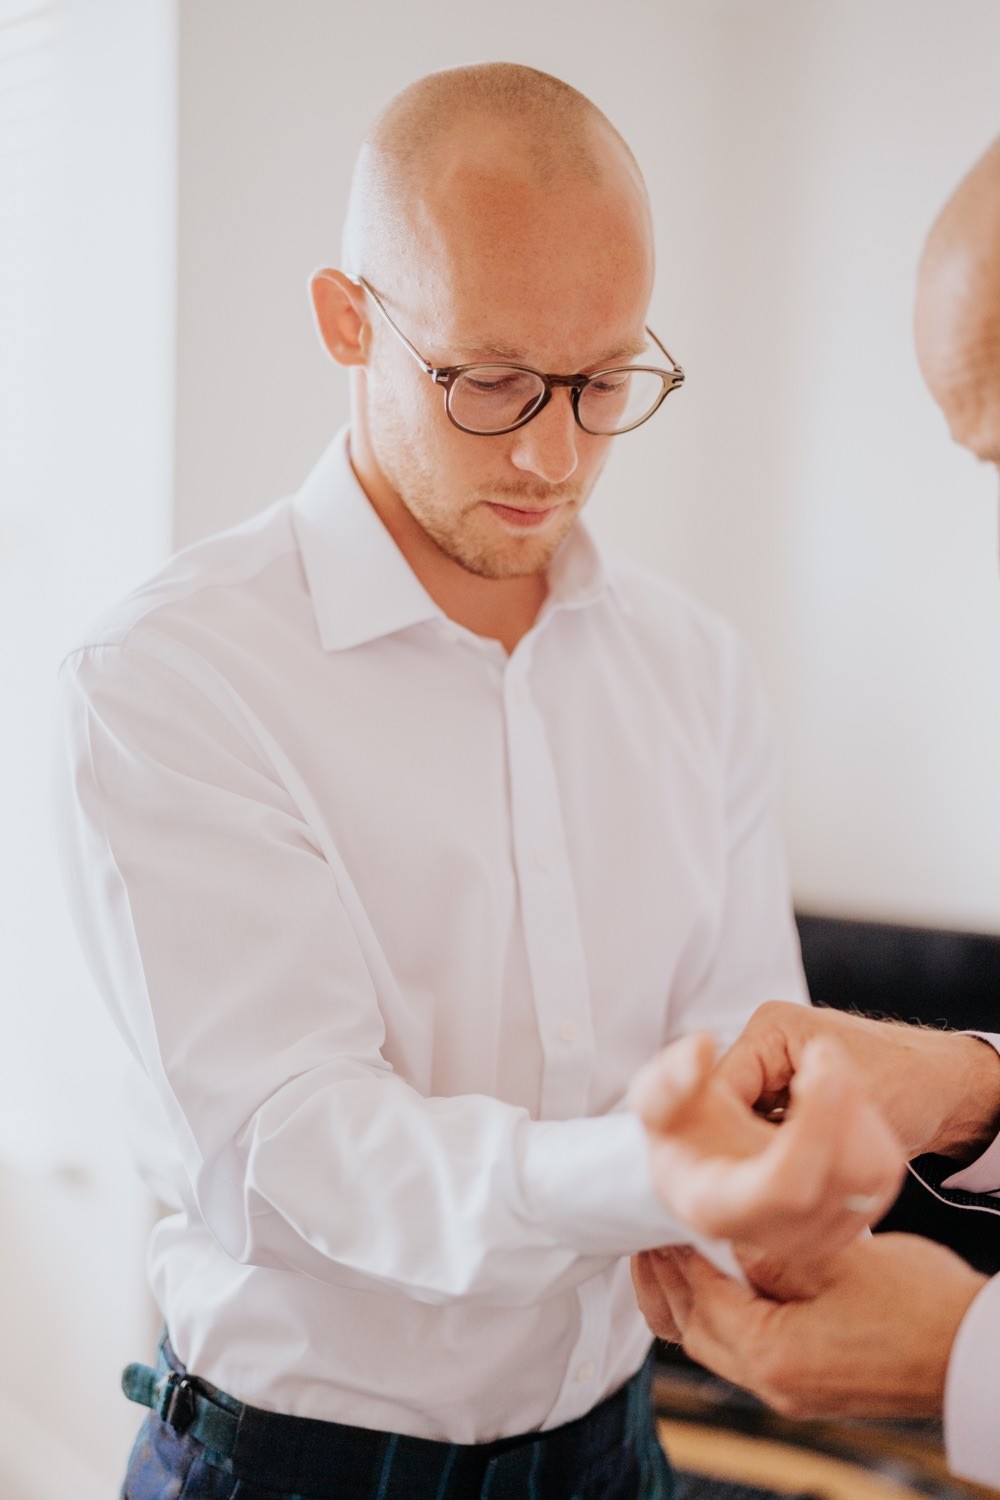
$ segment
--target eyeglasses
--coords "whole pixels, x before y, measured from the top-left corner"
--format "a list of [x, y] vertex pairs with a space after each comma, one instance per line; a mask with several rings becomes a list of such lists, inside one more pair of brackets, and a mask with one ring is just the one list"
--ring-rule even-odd
[[575, 421], [590, 435], [607, 436], [619, 435], [640, 426], [658, 410], [669, 393], [684, 384], [685, 374], [649, 327], [646, 332], [672, 366], [669, 371], [642, 365], [615, 366], [588, 374], [559, 375], [504, 361], [436, 367], [426, 360], [393, 321], [377, 294], [364, 278], [357, 278], [384, 320], [427, 375], [444, 389], [446, 413], [455, 427], [472, 435], [503, 435], [524, 426], [545, 408], [557, 387], [569, 388]]

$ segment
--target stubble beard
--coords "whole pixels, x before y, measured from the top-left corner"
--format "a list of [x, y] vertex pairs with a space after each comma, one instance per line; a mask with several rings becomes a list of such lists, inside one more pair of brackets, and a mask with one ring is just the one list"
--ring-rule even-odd
[[504, 530], [502, 524], [485, 506], [490, 501], [512, 506], [538, 505], [541, 497], [529, 491], [491, 490], [465, 503], [456, 514], [440, 515], [430, 496], [408, 494], [404, 501], [428, 535], [448, 558], [478, 577], [496, 581], [534, 575], [546, 571], [575, 520], [579, 504], [577, 496], [545, 496], [546, 502], [564, 505], [566, 513], [550, 523], [544, 536], [527, 533], [523, 537]]
[[[379, 465], [410, 515], [444, 555], [474, 576], [495, 581], [531, 576], [546, 571], [573, 524], [589, 492], [576, 485], [555, 489], [526, 480], [525, 484], [495, 484], [464, 498], [460, 506], [453, 510], [440, 503], [440, 487], [407, 438], [390, 429], [387, 442], [377, 444]], [[555, 519], [541, 536], [528, 532], [522, 536], [506, 531], [499, 520], [485, 508], [487, 502], [527, 508], [559, 504], [566, 512]]]

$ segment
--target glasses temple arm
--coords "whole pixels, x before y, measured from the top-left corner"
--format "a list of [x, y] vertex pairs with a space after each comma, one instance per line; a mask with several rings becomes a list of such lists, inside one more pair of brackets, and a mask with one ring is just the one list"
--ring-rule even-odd
[[669, 362], [675, 376], [675, 384], [682, 384], [685, 378], [685, 373], [683, 369], [669, 352], [651, 328], [646, 324], [646, 331], [661, 352]]
[[392, 331], [419, 364], [424, 371], [429, 374], [435, 374], [435, 367], [428, 362], [397, 326], [373, 289], [363, 277], [357, 277], [358, 282], [371, 299], [379, 313]]

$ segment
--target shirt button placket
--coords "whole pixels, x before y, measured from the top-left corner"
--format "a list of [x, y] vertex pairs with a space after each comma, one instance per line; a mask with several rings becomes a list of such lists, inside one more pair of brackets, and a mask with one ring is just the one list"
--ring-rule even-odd
[[559, 790], [542, 716], [531, 698], [525, 663], [512, 658], [506, 671], [505, 700], [511, 794], [512, 841], [520, 892], [526, 949], [543, 1056], [541, 1107], [542, 1118], [568, 1118], [586, 1113], [593, 1056], [587, 976], [571, 871], [565, 858]]

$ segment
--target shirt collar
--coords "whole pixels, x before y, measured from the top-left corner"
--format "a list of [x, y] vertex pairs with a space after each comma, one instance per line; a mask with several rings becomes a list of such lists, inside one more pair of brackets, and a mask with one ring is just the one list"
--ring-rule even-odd
[[581, 608], [597, 602], [610, 592], [615, 592], [615, 581], [595, 537], [582, 518], [578, 518], [556, 555], [549, 569], [548, 579], [549, 589], [545, 609]]
[[[444, 621], [446, 617], [418, 580], [366, 496], [349, 460], [349, 433], [345, 428], [335, 437], [292, 500], [293, 523], [316, 616], [321, 642], [326, 650], [345, 650], [431, 620]], [[556, 609], [585, 607], [603, 597], [614, 586], [597, 542], [579, 519], [565, 540], [549, 570], [549, 593], [538, 623]]]
[[351, 466], [346, 428], [331, 443], [293, 499], [293, 522], [324, 648], [330, 650], [348, 649], [443, 615], [412, 571], [365, 494]]

